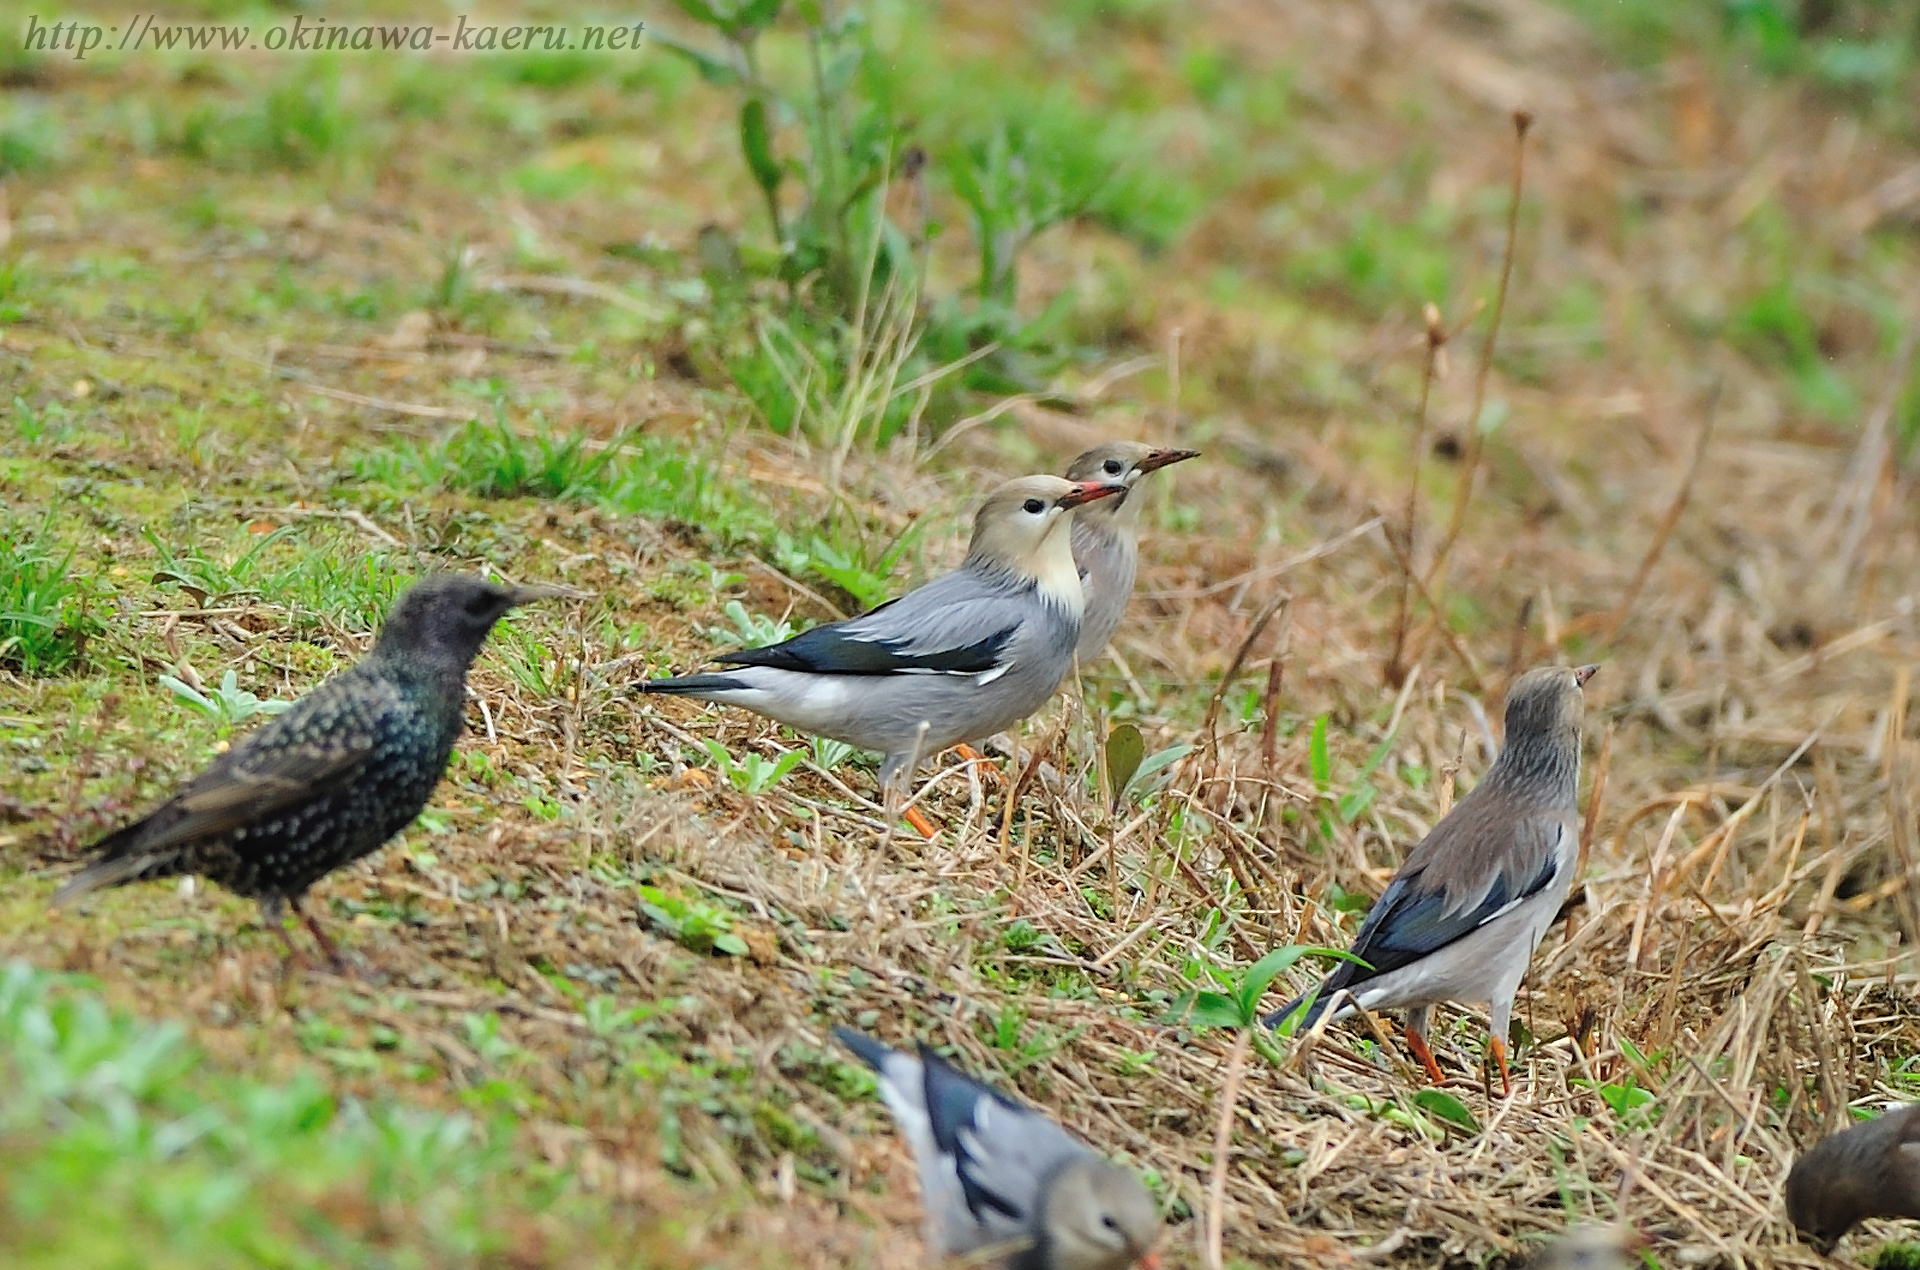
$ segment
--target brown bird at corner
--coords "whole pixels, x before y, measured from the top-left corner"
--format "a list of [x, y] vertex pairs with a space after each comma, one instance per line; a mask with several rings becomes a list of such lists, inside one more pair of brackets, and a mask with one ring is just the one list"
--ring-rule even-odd
[[1790, 1220], [1805, 1240], [1823, 1254], [1830, 1254], [1841, 1238], [1862, 1221], [1877, 1217], [1920, 1218], [1920, 1104], [1910, 1104], [1823, 1139], [1797, 1159], [1786, 1182], [1786, 1205]]

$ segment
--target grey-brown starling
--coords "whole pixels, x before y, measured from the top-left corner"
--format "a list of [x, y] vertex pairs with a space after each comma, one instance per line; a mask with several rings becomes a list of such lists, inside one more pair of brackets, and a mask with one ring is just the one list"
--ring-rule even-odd
[[1119, 627], [1134, 588], [1138, 565], [1138, 533], [1144, 500], [1132, 498], [1132, 489], [1144, 476], [1163, 467], [1198, 456], [1198, 450], [1159, 449], [1140, 442], [1118, 441], [1095, 447], [1077, 457], [1067, 471], [1068, 480], [1119, 482], [1128, 488], [1125, 494], [1088, 505], [1073, 516], [1071, 546], [1084, 591], [1084, 614], [1076, 654], [1083, 670], [1089, 668]]
[[96, 858], [54, 895], [58, 905], [92, 890], [144, 879], [195, 873], [260, 902], [267, 920], [285, 937], [279, 918], [282, 903], [291, 904], [336, 966], [341, 962], [332, 943], [299, 905], [304, 892], [319, 878], [376, 850], [416, 818], [440, 780], [463, 724], [466, 674], [496, 621], [515, 605], [553, 593], [548, 588], [503, 586], [467, 575], [436, 575], [418, 582], [394, 604], [370, 654], [237, 743], [159, 808], [96, 843]]
[[1265, 1020], [1275, 1026], [1312, 997], [1298, 1027], [1308, 1027], [1331, 1005], [1339, 1019], [1354, 1008], [1404, 1009], [1407, 1041], [1436, 1084], [1444, 1079], [1424, 1040], [1432, 1006], [1443, 1002], [1490, 1003], [1492, 1056], [1509, 1091], [1505, 1044], [1514, 999], [1534, 951], [1568, 894], [1577, 861], [1580, 833], [1577, 818], [1584, 685], [1598, 668], [1539, 667], [1517, 678], [1507, 695], [1505, 746], [1480, 783], [1415, 847], [1361, 926], [1351, 952], [1366, 965], [1344, 962], [1318, 987]]

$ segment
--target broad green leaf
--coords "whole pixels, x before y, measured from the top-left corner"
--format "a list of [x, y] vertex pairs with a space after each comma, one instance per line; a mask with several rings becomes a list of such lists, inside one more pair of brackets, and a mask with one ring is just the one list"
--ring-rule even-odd
[[1117, 807], [1132, 780], [1139, 770], [1145, 756], [1144, 741], [1138, 728], [1131, 723], [1121, 723], [1112, 728], [1106, 741], [1106, 760], [1110, 802]]
[[772, 25], [777, 19], [784, 0], [746, 0], [732, 18], [732, 26], [736, 35]]
[[742, 107], [740, 126], [743, 153], [754, 178], [770, 201], [775, 199], [785, 175], [773, 154], [765, 100], [756, 96], [748, 100]]
[[1343, 949], [1318, 946], [1289, 945], [1271, 951], [1245, 971], [1241, 996], [1248, 1018], [1257, 1015], [1259, 1000], [1276, 976], [1307, 956], [1317, 956], [1337, 960], [1351, 961], [1364, 967], [1368, 964], [1362, 959]]
[[1435, 1117], [1469, 1133], [1480, 1133], [1480, 1125], [1468, 1108], [1457, 1098], [1451, 1094], [1437, 1088], [1426, 1088], [1413, 1095], [1412, 1103]]
[[1243, 1025], [1242, 1013], [1237, 1002], [1225, 994], [1207, 991], [1200, 991], [1182, 997], [1174, 1003], [1167, 1016], [1169, 1022], [1200, 1028], [1235, 1028]]
[[712, 939], [712, 948], [720, 952], [735, 956], [744, 956], [748, 951], [748, 945], [740, 936], [730, 933], [721, 933]]

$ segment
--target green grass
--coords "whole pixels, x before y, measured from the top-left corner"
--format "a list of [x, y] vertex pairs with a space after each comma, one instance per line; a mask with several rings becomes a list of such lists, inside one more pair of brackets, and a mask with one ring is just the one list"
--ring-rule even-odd
[[51, 538], [52, 516], [33, 531], [14, 520], [0, 521], [0, 666], [9, 666], [29, 674], [52, 674], [71, 668], [83, 657], [88, 637], [99, 629], [99, 623], [85, 611], [85, 580], [75, 575], [72, 549], [59, 547]]
[[493, 1265], [532, 1237], [606, 1250], [593, 1265], [658, 1265], [642, 1253], [619, 1251], [618, 1224], [604, 1205], [583, 1201], [563, 1173], [515, 1156], [511, 1123], [488, 1124], [472, 1116], [340, 1097], [311, 1069], [272, 1082], [215, 1072], [175, 1023], [145, 1023], [108, 1007], [86, 981], [47, 973], [15, 960], [0, 970], [0, 1177], [0, 1258], [20, 1270], [81, 1266], [213, 1270], [229, 1267], [444, 1267]]

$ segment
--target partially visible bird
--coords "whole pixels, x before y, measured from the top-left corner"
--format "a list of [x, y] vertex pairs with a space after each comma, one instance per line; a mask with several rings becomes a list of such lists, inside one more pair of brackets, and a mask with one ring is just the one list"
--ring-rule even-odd
[[1404, 1009], [1407, 1042], [1436, 1084], [1445, 1080], [1424, 1039], [1432, 1006], [1445, 1002], [1490, 1004], [1491, 1053], [1506, 1092], [1512, 1092], [1504, 1048], [1513, 1002], [1534, 951], [1569, 892], [1578, 855], [1577, 803], [1584, 687], [1598, 666], [1535, 668], [1514, 681], [1505, 704], [1505, 746], [1478, 785], [1415, 847], [1363, 923], [1351, 950], [1366, 965], [1344, 962], [1321, 984], [1265, 1019], [1273, 1027], [1310, 1002], [1296, 1027], [1306, 1029], [1339, 998], [1335, 1020], [1352, 1013], [1352, 1000], [1365, 1009]]
[[[921, 759], [949, 747], [1008, 729], [1045, 704], [1070, 669], [1085, 604], [1068, 534], [1072, 509], [1126, 492], [1123, 483], [1078, 482], [1042, 475], [1010, 480], [991, 493], [977, 512], [968, 555], [960, 568], [853, 619], [822, 625], [778, 644], [723, 654], [713, 660], [731, 669], [641, 682], [637, 690], [744, 707], [798, 729], [885, 754], [879, 780], [891, 799]], [[932, 837], [932, 826], [910, 812], [915, 828]]]
[[301, 906], [302, 895], [321, 877], [376, 850], [416, 818], [440, 780], [463, 724], [466, 674], [496, 621], [516, 605], [560, 593], [550, 588], [502, 586], [475, 576], [445, 574], [422, 579], [395, 602], [370, 654], [234, 745], [164, 804], [95, 844], [96, 858], [57, 892], [52, 902], [61, 905], [95, 889], [153, 878], [195, 873], [260, 902], [266, 920], [286, 939], [280, 915], [282, 903], [292, 906], [336, 968], [342, 964], [337, 948]]
[[1076, 652], [1082, 668], [1088, 667], [1110, 641], [1121, 621], [1135, 585], [1138, 563], [1137, 539], [1144, 501], [1131, 498], [1131, 491], [1141, 478], [1158, 469], [1198, 456], [1197, 450], [1155, 448], [1139, 441], [1115, 441], [1092, 448], [1076, 458], [1067, 471], [1068, 480], [1119, 482], [1129, 491], [1088, 508], [1073, 519], [1072, 547], [1085, 595], [1085, 613]]
[[1523, 1263], [1521, 1270], [1631, 1270], [1638, 1260], [1633, 1254], [1646, 1243], [1645, 1237], [1631, 1227], [1598, 1225], [1586, 1225], [1574, 1228], [1541, 1249]]
[[925, 1212], [925, 1241], [935, 1255], [956, 1256], [994, 1248], [1003, 1270], [1121, 1270], [1132, 1265], [1155, 1268], [1161, 1221], [1151, 1196], [1137, 1176], [1105, 1159], [1044, 1114], [962, 1074], [922, 1044], [917, 1057], [896, 1051], [860, 1032], [837, 1026], [833, 1034], [879, 1074], [879, 1089], [916, 1158]]
[[1796, 1160], [1786, 1181], [1785, 1194], [1788, 1217], [1806, 1241], [1823, 1254], [1828, 1254], [1856, 1224], [1873, 1217], [1920, 1218], [1920, 1102], [1896, 1108], [1879, 1117], [1824, 1138]]

